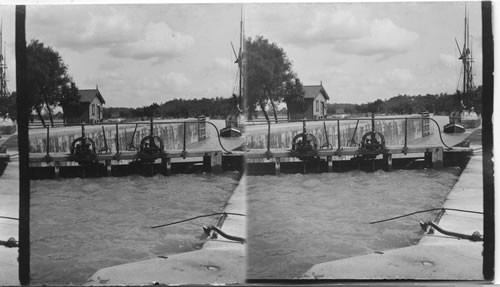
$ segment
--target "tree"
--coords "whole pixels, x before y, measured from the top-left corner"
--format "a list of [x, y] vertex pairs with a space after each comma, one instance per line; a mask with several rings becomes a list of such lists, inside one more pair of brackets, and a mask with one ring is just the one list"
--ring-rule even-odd
[[43, 125], [45, 126], [45, 122], [42, 116], [42, 110], [44, 105], [48, 112], [51, 124], [53, 126], [52, 108], [61, 102], [65, 102], [65, 96], [71, 97], [67, 102], [73, 101], [74, 91], [69, 88], [72, 84], [71, 78], [67, 73], [67, 68], [60, 55], [49, 46], [44, 46], [44, 44], [35, 39], [29, 43], [26, 49], [27, 61], [27, 77], [30, 84], [29, 87], [26, 87], [32, 101], [31, 105], [36, 111]]
[[63, 118], [65, 123], [67, 123], [67, 115], [72, 114], [81, 114], [83, 108], [80, 104], [79, 100], [80, 96], [79, 97], [78, 89], [75, 83], [71, 81], [61, 86], [59, 91], [57, 91], [57, 99], [59, 99], [59, 104], [63, 110]]
[[250, 37], [246, 41], [246, 49], [245, 55], [247, 59], [246, 77], [247, 79], [247, 108], [249, 120], [255, 113], [258, 104], [261, 108], [267, 120], [269, 120], [266, 109], [266, 105], [270, 102], [277, 122], [277, 116], [275, 102], [281, 102], [284, 98], [284, 87], [288, 81], [295, 77], [291, 67], [292, 65], [283, 49], [276, 44], [270, 42], [261, 36], [257, 36], [253, 41]]
[[288, 119], [290, 119], [290, 113], [297, 113], [304, 114], [306, 111], [305, 99], [304, 97], [305, 93], [303, 89], [303, 85], [297, 77], [293, 80], [287, 81], [285, 85], [284, 100], [286, 102], [287, 106]]
[[16, 97], [16, 92], [12, 92], [10, 95], [6, 96], [0, 96], [0, 116], [4, 116], [8, 113], [10, 117], [17, 118]]

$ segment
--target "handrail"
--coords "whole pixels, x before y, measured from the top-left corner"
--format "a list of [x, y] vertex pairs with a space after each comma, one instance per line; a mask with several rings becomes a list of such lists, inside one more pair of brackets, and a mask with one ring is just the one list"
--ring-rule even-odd
[[[135, 135], [138, 125], [140, 124], [144, 125], [149, 124], [150, 128], [150, 136], [154, 135], [153, 130], [153, 124], [183, 124], [183, 153], [186, 154], [187, 152], [187, 143], [186, 139], [187, 133], [187, 124], [199, 124], [199, 121], [166, 121], [154, 122], [152, 118], [147, 122], [139, 122], [133, 123], [129, 122], [125, 123], [103, 123], [99, 124], [103, 131], [104, 136], [105, 138], [104, 126], [109, 126], [114, 125], [116, 130], [115, 134], [115, 138], [116, 154], [120, 154], [119, 133], [119, 125], [124, 125], [135, 124], [135, 128], [134, 133]], [[228, 154], [232, 154], [232, 152], [227, 150], [222, 143], [220, 134], [219, 130], [215, 124], [209, 121], [204, 121], [204, 123], [207, 123], [214, 127], [216, 132], [219, 144], [221, 148], [224, 152]], [[46, 127], [47, 132], [46, 133], [46, 155], [47, 161], [50, 161], [50, 127]], [[74, 127], [79, 126], [81, 127], [81, 133], [84, 138], [85, 136], [85, 128], [86, 124], [80, 124], [76, 125], [73, 125]], [[104, 144], [107, 146], [107, 140]]]
[[[340, 126], [340, 121], [352, 121], [356, 120], [356, 130], [358, 126], [360, 120], [371, 121], [372, 133], [375, 128], [375, 120], [379, 121], [390, 120], [404, 120], [404, 145], [403, 150], [408, 150], [408, 120], [421, 120], [428, 119], [433, 121], [437, 125], [440, 139], [441, 143], [449, 150], [454, 149], [445, 144], [441, 133], [441, 129], [437, 121], [429, 117], [417, 116], [417, 115], [409, 117], [395, 117], [375, 118], [373, 114], [371, 115], [373, 116], [364, 118], [334, 119], [322, 119], [324, 126], [326, 121], [330, 122], [337, 121], [337, 150], [340, 150], [342, 147], [341, 143]], [[270, 154], [270, 133], [271, 135], [270, 121], [266, 121], [261, 123], [267, 123], [268, 127], [267, 140], [267, 149], [266, 153]], [[293, 122], [295, 123], [302, 122], [304, 126], [307, 122], [321, 122], [317, 120], [310, 120], [302, 119], [304, 120], [282, 121], [282, 123], [288, 123]]]

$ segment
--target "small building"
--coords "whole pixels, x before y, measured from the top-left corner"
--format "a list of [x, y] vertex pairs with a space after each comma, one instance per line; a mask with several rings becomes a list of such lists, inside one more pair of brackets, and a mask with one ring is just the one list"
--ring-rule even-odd
[[327, 108], [326, 104], [329, 99], [328, 95], [322, 84], [316, 85], [303, 86], [304, 94], [304, 106], [299, 107], [291, 105], [287, 106], [288, 110], [288, 118], [291, 120], [314, 119], [322, 119], [326, 117], [327, 113]]
[[66, 116], [66, 123], [69, 124], [82, 123], [82, 122], [91, 124], [101, 122], [103, 118], [103, 106], [105, 103], [105, 101], [97, 87], [94, 89], [81, 89], [78, 91], [80, 98], [80, 106], [79, 111]]

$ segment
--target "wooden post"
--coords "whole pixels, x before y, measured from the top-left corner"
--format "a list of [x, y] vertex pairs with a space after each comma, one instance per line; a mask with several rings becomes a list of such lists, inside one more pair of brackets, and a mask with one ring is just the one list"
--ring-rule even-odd
[[30, 285], [30, 184], [29, 155], [29, 119], [31, 111], [31, 103], [30, 94], [28, 90], [29, 82], [27, 78], [26, 41], [26, 30], [25, 26], [26, 18], [26, 5], [17, 5], [15, 12], [15, 46], [16, 68], [16, 79], [17, 93], [16, 102], [17, 110], [19, 161], [19, 253], [18, 260], [19, 264], [18, 275], [19, 281], [21, 285]]
[[384, 157], [384, 161], [386, 166], [386, 171], [392, 171], [392, 154], [384, 154], [383, 157]]
[[111, 160], [105, 160], [106, 170], [106, 176], [110, 176], [112, 175], [111, 168]]
[[333, 172], [333, 165], [332, 156], [327, 156], [328, 168], [328, 172]]
[[59, 178], [60, 167], [60, 163], [59, 161], [55, 161], [54, 164], [54, 175], [55, 179]]
[[166, 172], [167, 175], [171, 175], [171, 158], [165, 158]]
[[432, 161], [433, 157], [432, 154], [434, 153], [430, 152], [425, 152], [424, 154], [424, 158], [426, 167], [427, 167], [431, 168], [432, 166]]
[[442, 168], [443, 166], [443, 148], [441, 147], [437, 147], [432, 153], [432, 167], [435, 168]]
[[214, 152], [211, 156], [211, 172], [221, 172], [222, 170], [222, 153], [220, 152]]
[[275, 159], [275, 175], [279, 176], [280, 174], [280, 158], [278, 157], [276, 158]]

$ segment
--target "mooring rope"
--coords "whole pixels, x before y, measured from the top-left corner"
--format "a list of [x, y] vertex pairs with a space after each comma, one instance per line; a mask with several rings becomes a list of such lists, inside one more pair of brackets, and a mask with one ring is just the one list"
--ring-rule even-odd
[[410, 216], [416, 214], [439, 210], [446, 211], [446, 210], [462, 212], [469, 213], [479, 214], [483, 214], [483, 212], [472, 211], [468, 210], [459, 209], [451, 208], [432, 208], [434, 209], [430, 209], [418, 211], [402, 215], [386, 219], [370, 222], [368, 223], [370, 224], [374, 224], [389, 221], [401, 218]]
[[19, 220], [19, 218], [10, 217], [4, 216], [0, 216], [0, 218], [4, 219]]
[[424, 222], [420, 221], [420, 224], [422, 228], [426, 233], [429, 226], [433, 228], [437, 231], [445, 235], [455, 237], [461, 239], [465, 239], [476, 242], [477, 241], [483, 241], [483, 236], [477, 231], [474, 232], [470, 235], [455, 232], [446, 230], [440, 227], [434, 223], [429, 221], [430, 222]]
[[206, 235], [210, 235], [211, 231], [213, 231], [217, 233], [223, 237], [229, 240], [230, 240], [242, 243], [246, 243], [246, 239], [241, 237], [230, 235], [224, 232], [215, 226], [203, 226], [203, 229]]
[[149, 228], [156, 228], [168, 226], [177, 224], [193, 220], [199, 218], [208, 217], [216, 215], [229, 215], [246, 216], [245, 214], [226, 212], [218, 212], [220, 213], [215, 213], [203, 215], [201, 215], [186, 219], [173, 222], [160, 225], [152, 226]]

